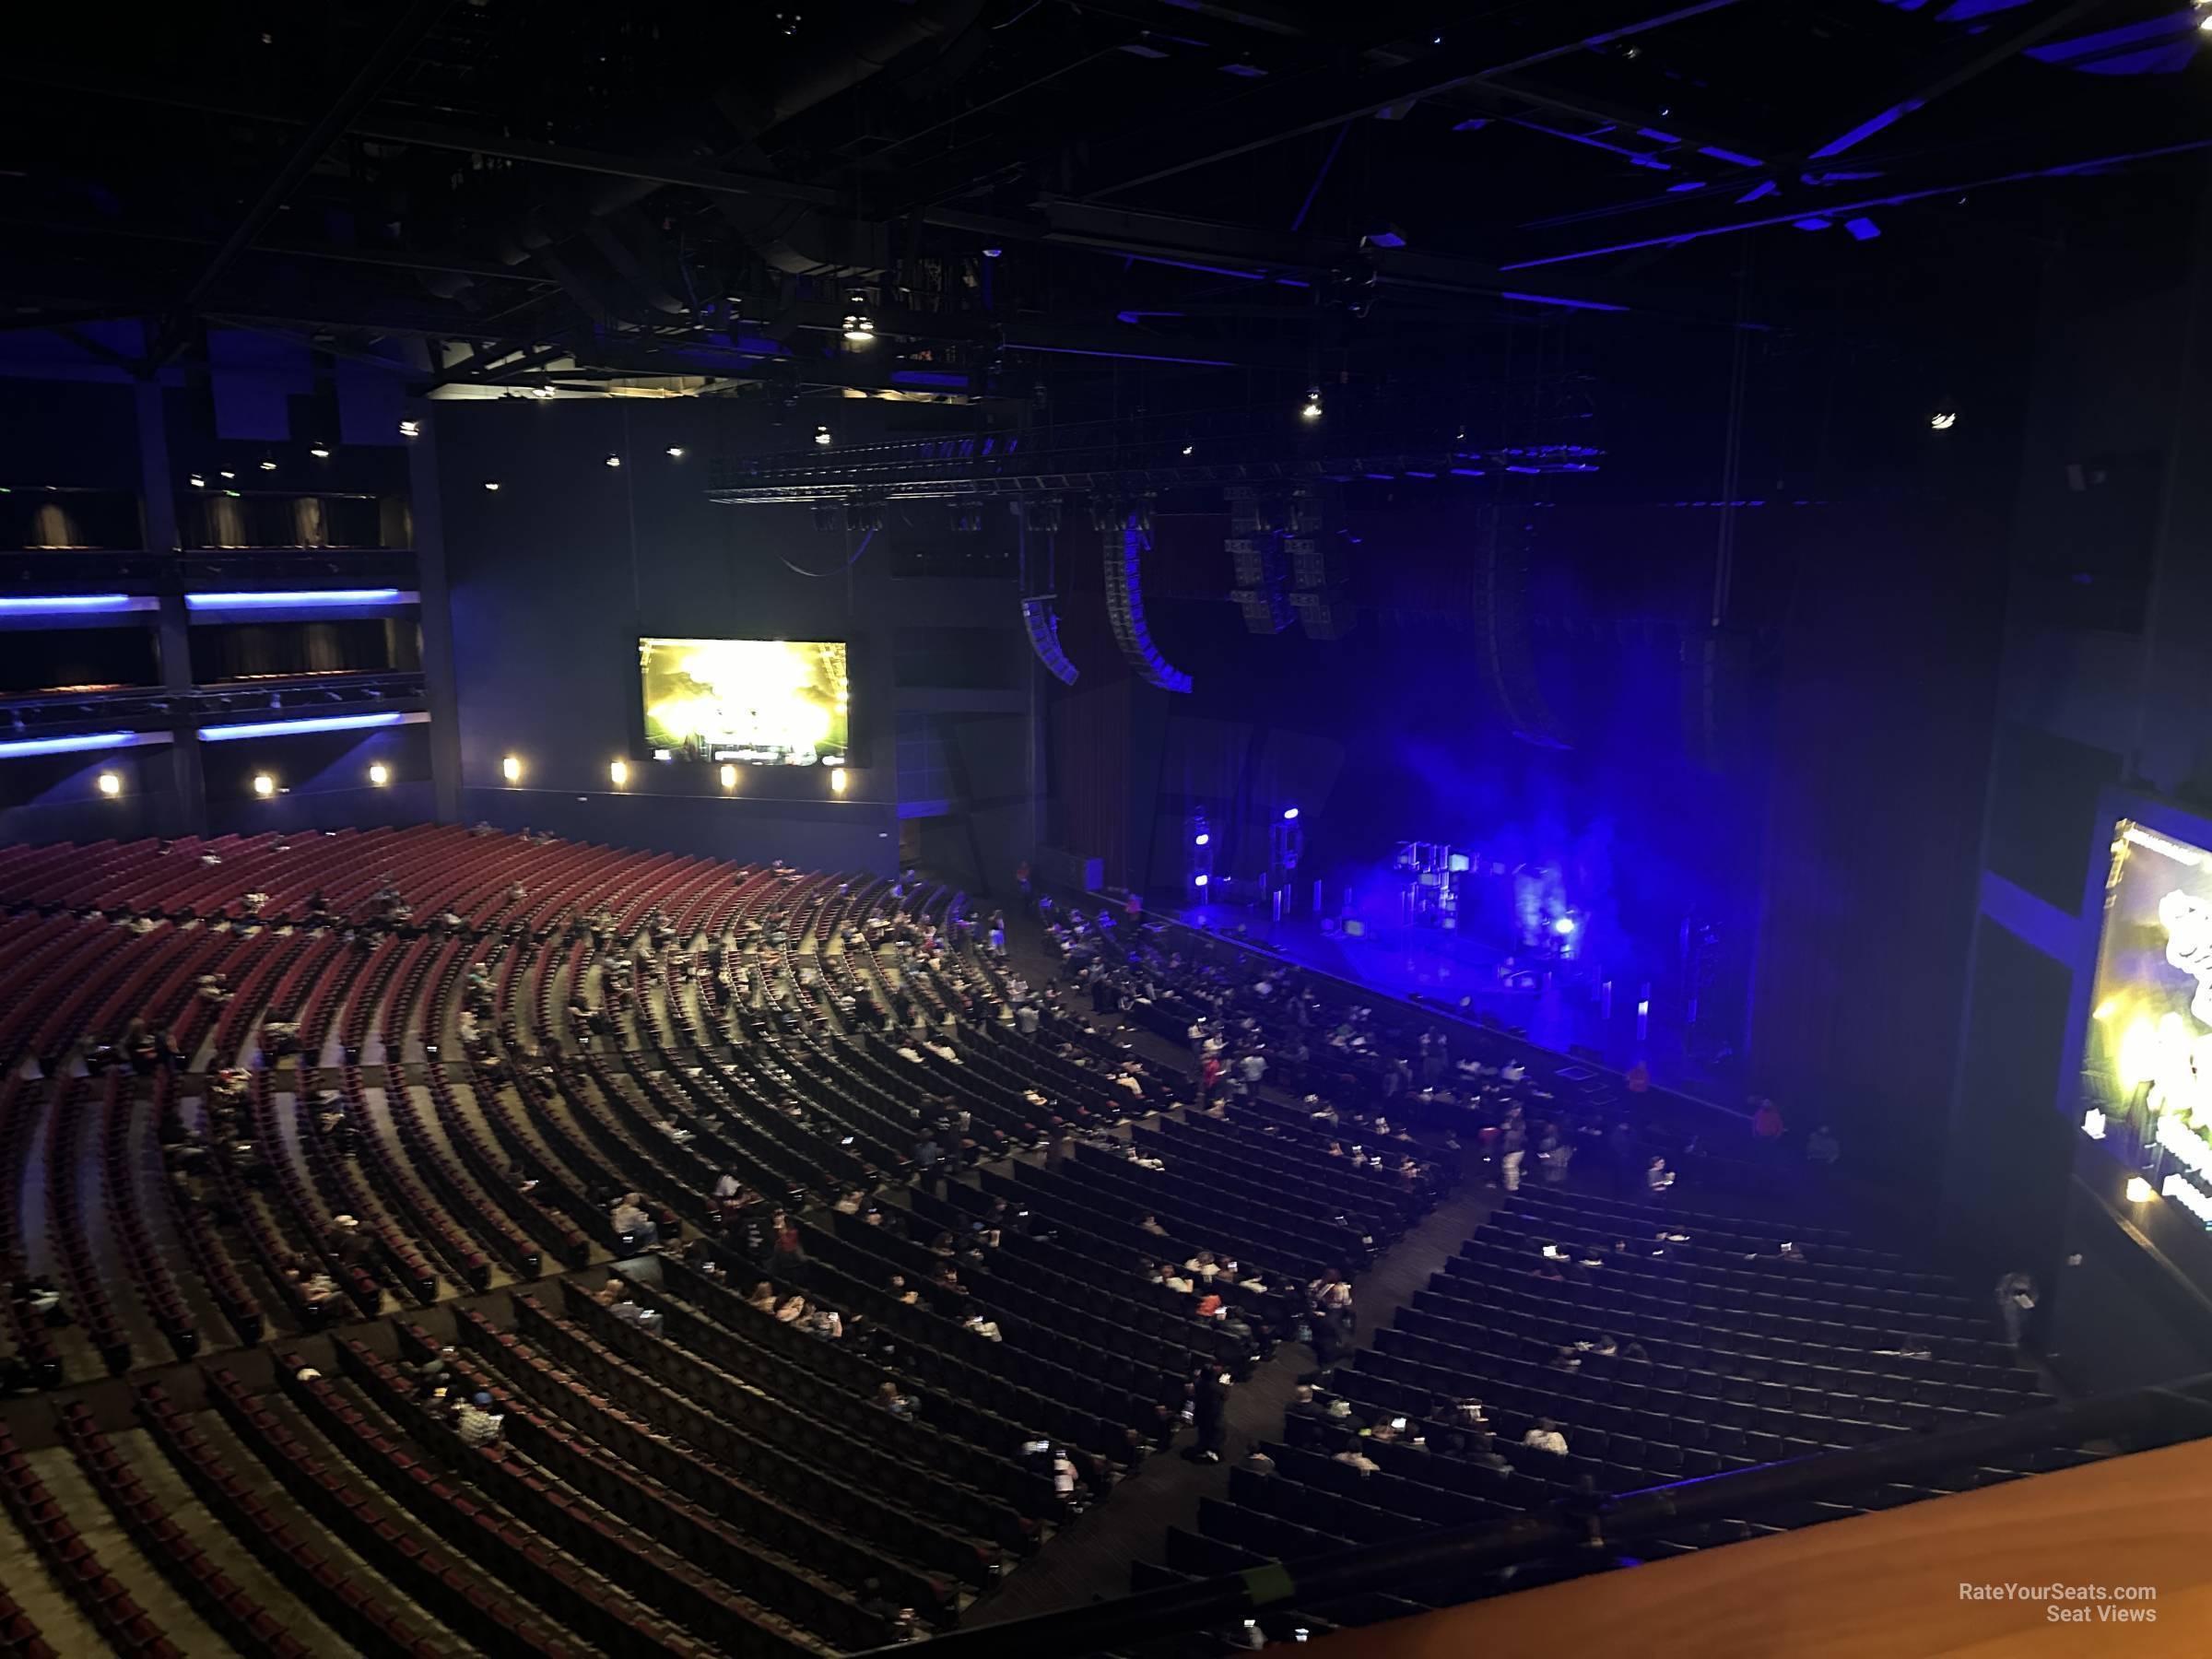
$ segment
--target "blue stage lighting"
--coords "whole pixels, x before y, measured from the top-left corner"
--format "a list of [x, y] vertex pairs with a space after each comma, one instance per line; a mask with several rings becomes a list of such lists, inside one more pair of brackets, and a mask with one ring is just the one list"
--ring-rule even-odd
[[137, 735], [128, 732], [118, 732], [0, 742], [0, 759], [107, 749], [132, 746], [139, 741]]
[[220, 592], [186, 594], [187, 607], [194, 609], [238, 608], [258, 606], [304, 607], [354, 606], [393, 603], [403, 599], [402, 591], [394, 588]]
[[206, 726], [199, 729], [199, 736], [205, 741], [216, 742], [397, 725], [409, 720], [407, 713], [388, 711], [367, 713]]
[[135, 601], [129, 595], [119, 594], [48, 595], [0, 598], [0, 614], [23, 615], [55, 615], [93, 612], [135, 609]]

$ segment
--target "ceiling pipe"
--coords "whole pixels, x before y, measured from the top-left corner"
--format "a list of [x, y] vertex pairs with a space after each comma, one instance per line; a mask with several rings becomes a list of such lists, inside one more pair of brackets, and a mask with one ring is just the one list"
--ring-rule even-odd
[[[657, 147], [683, 156], [682, 168], [755, 151], [760, 140], [785, 123], [890, 68], [910, 52], [956, 38], [980, 16], [984, 0], [924, 0], [913, 5], [886, 5], [873, 27], [858, 21], [791, 54], [765, 53], [677, 124], [700, 128], [691, 137], [670, 137]], [[588, 187], [556, 187], [529, 203], [497, 231], [497, 257], [507, 265], [519, 265], [590, 229], [610, 276], [664, 312], [673, 300], [654, 284], [635, 278], [646, 261], [608, 253], [606, 241], [622, 241], [618, 227], [598, 223], [656, 194], [668, 181], [659, 178], [606, 174]], [[787, 203], [727, 196], [721, 202], [726, 218], [771, 265], [818, 216], [813, 208]], [[454, 299], [473, 285], [468, 277], [446, 276], [428, 284], [441, 298]]]

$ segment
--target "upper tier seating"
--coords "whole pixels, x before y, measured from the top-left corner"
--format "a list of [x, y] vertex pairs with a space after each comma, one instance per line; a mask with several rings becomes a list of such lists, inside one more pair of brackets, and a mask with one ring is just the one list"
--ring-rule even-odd
[[[64, 1387], [177, 1358], [201, 1364], [198, 1389], [133, 1378], [138, 1430], [63, 1406], [62, 1441], [206, 1630], [155, 1632], [60, 1531], [43, 1535], [121, 1645], [272, 1651], [830, 1653], [943, 1627], [1173, 1437], [1196, 1367], [1247, 1375], [1309, 1319], [1313, 1283], [1357, 1273], [1418, 1227], [1464, 1174], [1444, 1133], [1480, 1138], [1512, 1105], [1602, 1136], [1615, 1100], [1469, 1076], [1450, 1102], [1407, 1093], [1422, 1021], [1236, 953], [1183, 955], [1176, 935], [1053, 918], [1051, 944], [1091, 997], [1172, 1046], [1097, 1031], [984, 942], [982, 913], [945, 888], [430, 828], [0, 853], [0, 1253], [11, 1291], [3, 1347], [11, 1389]], [[1240, 1470], [1144, 1582], [1526, 1508], [1588, 1483], [1611, 1489], [2010, 1411], [2038, 1398], [1978, 1307], [1942, 1278], [1848, 1238], [1759, 1223], [1603, 1198], [1531, 1179], [1328, 1384], [1349, 1416], [1295, 1411], [1265, 1479]], [[1206, 1084], [1193, 1021], [1267, 1056], [1266, 1088]], [[277, 1612], [168, 1542], [218, 1539], [290, 1593]], [[1497, 1464], [1469, 1454], [1453, 1402], [1475, 1393], [1500, 1436]], [[1683, 1535], [1674, 1548], [1847, 1512], [1838, 1504]], [[502, 1422], [492, 1445], [465, 1441], [456, 1413], [481, 1394]], [[1416, 1602], [1379, 1596], [1310, 1612], [1316, 1623], [1386, 1616]], [[223, 1354], [268, 1344], [277, 1383], [258, 1392]], [[1398, 1416], [1428, 1424], [1425, 1449], [1356, 1433]], [[1518, 1443], [1538, 1416], [1564, 1426], [1565, 1457]], [[26, 1514], [70, 1522], [19, 1480]], [[1373, 1474], [1334, 1457], [1357, 1442]]]
[[[1302, 1147], [1253, 1148], [1212, 1119], [1145, 1162], [1106, 1157], [1107, 1129], [1193, 1092], [1183, 1067], [1142, 1059], [1050, 1008], [1033, 1034], [1010, 1011], [1030, 994], [978, 947], [974, 917], [948, 889], [435, 829], [0, 851], [1, 1182], [22, 1201], [5, 1206], [12, 1385], [54, 1388], [171, 1357], [205, 1356], [206, 1412], [146, 1382], [134, 1397], [155, 1458], [182, 1487], [155, 1500], [147, 1462], [70, 1402], [60, 1430], [140, 1547], [213, 1527], [293, 1590], [281, 1620], [182, 1554], [159, 1565], [209, 1630], [175, 1635], [286, 1653], [335, 1642], [402, 1654], [452, 1643], [533, 1651], [830, 1653], [944, 1625], [1166, 1441], [1200, 1361], [1247, 1372], [1284, 1329], [1315, 1266], [1357, 1265], [1428, 1207], [1433, 1189], [1354, 1180]], [[1155, 1254], [1208, 1249], [1244, 1259], [1246, 1319], [1206, 1318], [1085, 1218], [1126, 1217], [1137, 1197], [1173, 1226]], [[1093, 1144], [1052, 1174], [1021, 1163], [1018, 1192], [942, 1178], [1072, 1133]], [[279, 1389], [258, 1394], [220, 1357], [234, 1343], [274, 1343]], [[496, 1450], [463, 1444], [453, 1413], [480, 1392], [503, 1419]], [[407, 1318], [458, 1298], [452, 1353]], [[1043, 1192], [1067, 1185], [1066, 1226]]]

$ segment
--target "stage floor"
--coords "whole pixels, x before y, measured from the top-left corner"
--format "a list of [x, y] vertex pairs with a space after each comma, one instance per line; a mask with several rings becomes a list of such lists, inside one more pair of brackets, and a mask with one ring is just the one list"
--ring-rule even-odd
[[1456, 1004], [1465, 998], [1467, 1013], [1489, 1016], [1508, 1027], [1524, 1029], [1533, 1043], [1554, 1052], [1588, 1051], [1618, 1071], [1643, 1060], [1658, 1083], [1725, 1101], [1733, 1081], [1712, 1065], [1696, 1063], [1666, 998], [1654, 992], [1643, 1031], [1639, 1032], [1640, 983], [1614, 982], [1608, 1008], [1602, 978], [1586, 978], [1583, 968], [1554, 964], [1536, 989], [1515, 989], [1500, 983], [1498, 970], [1504, 953], [1469, 937], [1422, 928], [1371, 930], [1360, 936], [1324, 932], [1311, 914], [1295, 914], [1275, 923], [1264, 912], [1235, 906], [1199, 906], [1166, 912], [1194, 926], [1265, 943], [1306, 965], [1397, 996], [1419, 994]]

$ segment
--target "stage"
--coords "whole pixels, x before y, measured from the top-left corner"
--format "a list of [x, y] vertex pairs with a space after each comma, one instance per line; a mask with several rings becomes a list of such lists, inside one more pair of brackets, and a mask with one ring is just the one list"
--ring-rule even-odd
[[1724, 1102], [1734, 1098], [1733, 1061], [1700, 1061], [1680, 1023], [1679, 1011], [1659, 987], [1651, 989], [1649, 1012], [1639, 1028], [1642, 982], [1607, 983], [1595, 965], [1557, 961], [1521, 964], [1536, 981], [1529, 989], [1504, 983], [1500, 971], [1506, 952], [1468, 936], [1427, 927], [1369, 927], [1359, 935], [1324, 931], [1311, 912], [1272, 921], [1265, 912], [1235, 905], [1209, 905], [1160, 911], [1192, 926], [1267, 946], [1294, 960], [1395, 996], [1418, 996], [1462, 1006], [1460, 1012], [1525, 1031], [1532, 1043], [1559, 1053], [1578, 1052], [1618, 1071], [1643, 1061], [1657, 1083]]

